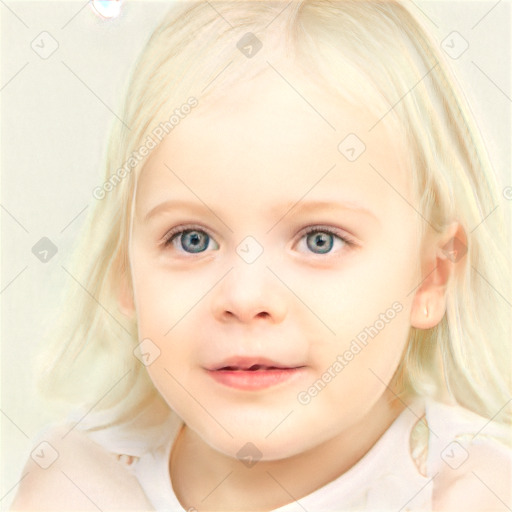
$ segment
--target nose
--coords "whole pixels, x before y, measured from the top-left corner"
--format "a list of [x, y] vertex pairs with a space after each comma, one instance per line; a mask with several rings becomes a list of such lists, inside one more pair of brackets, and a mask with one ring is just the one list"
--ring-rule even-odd
[[249, 323], [264, 320], [276, 324], [282, 323], [286, 315], [287, 307], [284, 290], [274, 275], [266, 267], [263, 262], [248, 264], [240, 261], [213, 290], [212, 313], [219, 322], [230, 322]]

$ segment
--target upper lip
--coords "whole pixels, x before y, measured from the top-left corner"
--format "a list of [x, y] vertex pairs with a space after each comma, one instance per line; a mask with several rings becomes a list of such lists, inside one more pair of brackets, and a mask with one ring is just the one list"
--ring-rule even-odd
[[221, 362], [214, 364], [207, 368], [208, 370], [212, 371], [224, 369], [229, 370], [247, 370], [252, 369], [254, 370], [262, 367], [267, 368], [295, 368], [302, 365], [292, 365], [275, 361], [264, 357], [254, 356], [247, 356], [243, 357], [235, 356], [226, 359]]

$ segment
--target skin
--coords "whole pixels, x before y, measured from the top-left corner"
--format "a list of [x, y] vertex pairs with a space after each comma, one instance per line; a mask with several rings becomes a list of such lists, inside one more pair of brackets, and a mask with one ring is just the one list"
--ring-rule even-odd
[[[423, 329], [435, 326], [445, 313], [447, 288], [457, 269], [440, 249], [454, 236], [465, 242], [461, 226], [452, 222], [442, 234], [428, 232], [423, 240], [418, 239], [421, 219], [410, 206], [416, 204], [405, 164], [406, 149], [380, 127], [368, 132], [376, 119], [365, 111], [338, 103], [297, 76], [289, 79], [320, 112], [326, 113], [337, 131], [333, 131], [296, 93], [269, 74], [230, 91], [228, 104], [202, 102], [153, 152], [138, 183], [130, 246], [132, 290], [126, 281], [118, 301], [122, 312], [137, 319], [140, 339], [150, 338], [161, 354], [146, 370], [166, 401], [186, 422], [174, 444], [169, 465], [172, 486], [183, 507], [214, 511], [271, 510], [309, 494], [344, 473], [366, 454], [405, 406], [387, 387], [399, 362], [411, 326]], [[135, 478], [116, 458], [75, 429], [66, 436], [57, 429], [45, 437], [61, 455], [49, 469], [42, 469], [29, 457], [11, 510], [147, 510], [151, 508]], [[432, 501], [435, 512], [506, 510], [510, 497], [510, 461], [504, 452], [490, 446], [474, 446], [467, 462], [455, 471], [447, 466], [435, 476]], [[305, 366], [304, 374], [295, 380], [259, 392], [235, 390], [214, 382], [204, 368], [231, 355], [260, 355]], [[404, 308], [305, 406], [296, 397], [318, 379], [349, 346], [354, 337], [377, 320], [397, 300]], [[197, 223], [214, 238], [204, 253], [188, 254], [178, 238], [165, 249], [160, 243], [170, 228]], [[335, 238], [332, 253], [318, 254], [313, 233], [308, 247], [302, 229], [321, 224], [349, 233], [357, 247], [351, 249]], [[364, 202], [374, 216], [332, 206], [323, 211], [290, 209], [282, 203], [300, 200]], [[356, 162], [348, 162], [336, 149], [346, 133], [358, 133], [368, 148]], [[199, 198], [212, 209], [205, 212], [168, 209], [146, 221], [147, 213], [164, 201], [180, 199], [202, 204]], [[237, 255], [236, 248], [247, 235], [254, 236], [265, 252], [250, 265]], [[261, 453], [261, 459], [249, 469], [237, 457], [237, 451], [250, 440]]]
[[[406, 168], [406, 150], [381, 127], [369, 132], [376, 119], [370, 113], [332, 99], [296, 75], [293, 82], [320, 112], [328, 113], [334, 132], [297, 93], [269, 72], [252, 81], [238, 86], [229, 92], [229, 102], [201, 103], [153, 152], [138, 181], [129, 251], [133, 292], [126, 288], [120, 301], [124, 314], [137, 316], [139, 339], [150, 338], [162, 353], [147, 369], [158, 391], [186, 423], [174, 447], [169, 467], [174, 489], [183, 506], [211, 510], [271, 510], [314, 491], [346, 471], [369, 450], [404, 408], [387, 387], [401, 359], [410, 327], [427, 328], [437, 324], [444, 314], [446, 286], [453, 268], [439, 249], [457, 232], [457, 225], [451, 225], [445, 233], [419, 238], [420, 217], [410, 206], [416, 202]], [[300, 378], [260, 391], [240, 391], [215, 382], [205, 369], [231, 355], [260, 355], [305, 368]], [[365, 327], [371, 325], [398, 300], [404, 309], [306, 406], [298, 402], [297, 395], [317, 380]], [[303, 229], [310, 226], [330, 227], [352, 237], [354, 247], [326, 234], [333, 247], [328, 254], [316, 253], [315, 234], [304, 235]], [[355, 162], [348, 162], [336, 147], [348, 133], [359, 134], [367, 149]], [[199, 229], [201, 252], [197, 253], [178, 236], [165, 247], [162, 242], [173, 227], [191, 228]], [[250, 234], [263, 247], [263, 254], [251, 265], [242, 260], [235, 249]], [[237, 459], [237, 452], [250, 440], [263, 455], [255, 466], [248, 468]], [[159, 206], [171, 200], [208, 208], [203, 211]], [[327, 201], [327, 207], [300, 211], [300, 207], [312, 201]], [[353, 209], [354, 202], [364, 206], [370, 213]], [[302, 202], [290, 211], [290, 206], [303, 197]]]

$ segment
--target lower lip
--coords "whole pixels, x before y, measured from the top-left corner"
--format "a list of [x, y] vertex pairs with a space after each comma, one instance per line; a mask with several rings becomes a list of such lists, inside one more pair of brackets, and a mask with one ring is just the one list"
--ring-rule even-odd
[[235, 371], [229, 370], [209, 370], [208, 372], [211, 377], [218, 382], [226, 386], [243, 390], [259, 390], [271, 387], [280, 384], [298, 376], [304, 372], [305, 367], [297, 367], [299, 368], [259, 370], [254, 371], [244, 370], [239, 370]]

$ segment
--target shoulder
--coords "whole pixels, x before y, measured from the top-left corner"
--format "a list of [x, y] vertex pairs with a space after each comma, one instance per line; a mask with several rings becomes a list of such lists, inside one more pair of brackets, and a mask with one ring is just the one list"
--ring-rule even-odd
[[427, 408], [427, 421], [431, 430], [430, 435], [428, 460], [429, 474], [433, 480], [433, 498], [432, 509], [440, 512], [461, 510], [465, 512], [489, 510], [510, 510], [512, 503], [511, 487], [512, 469], [512, 450], [510, 446], [511, 429], [501, 424], [497, 424], [462, 407], [431, 403]]
[[116, 455], [108, 452], [85, 434], [66, 425], [53, 425], [48, 427], [38, 436], [20, 476], [21, 480], [10, 510], [50, 510], [54, 511], [75, 510], [152, 510], [135, 476], [117, 460]]
[[511, 510], [512, 504], [511, 488], [512, 466], [512, 459], [511, 452], [491, 444], [474, 444], [464, 448], [466, 452], [463, 456], [468, 458], [458, 467], [445, 465], [434, 478], [433, 510], [453, 512], [457, 509], [465, 512], [490, 510], [497, 511]]

